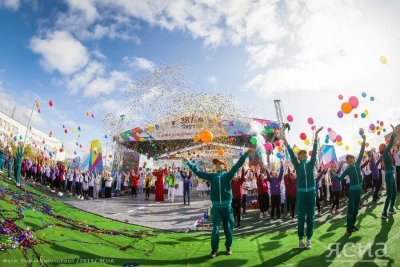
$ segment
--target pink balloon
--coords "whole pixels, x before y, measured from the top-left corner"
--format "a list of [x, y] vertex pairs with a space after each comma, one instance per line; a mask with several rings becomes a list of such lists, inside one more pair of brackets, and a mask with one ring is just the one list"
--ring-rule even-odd
[[340, 94], [338, 97], [339, 100], [343, 100], [343, 95]]
[[329, 132], [333, 131], [332, 130], [330, 127], [326, 130]]
[[287, 118], [288, 123], [289, 122], [293, 122], [293, 116], [292, 115], [288, 115]]
[[353, 109], [357, 108], [359, 104], [359, 101], [357, 97], [355, 96], [351, 96], [349, 99], [348, 103], [352, 106]]
[[336, 140], [337, 135], [335, 131], [331, 130], [329, 133], [329, 137], [332, 142], [335, 142]]
[[272, 151], [273, 149], [273, 145], [269, 142], [264, 145], [266, 150], [268, 151]]
[[342, 140], [342, 139], [341, 135], [337, 135], [336, 138], [336, 139], [337, 142], [341, 142]]
[[307, 120], [310, 125], [313, 125], [314, 123], [314, 122], [313, 118], [309, 117], [311, 118], [307, 118], [309, 119]]

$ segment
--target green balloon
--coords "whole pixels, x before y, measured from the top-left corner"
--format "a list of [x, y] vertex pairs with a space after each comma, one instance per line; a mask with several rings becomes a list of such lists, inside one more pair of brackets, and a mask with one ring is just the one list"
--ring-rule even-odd
[[255, 136], [251, 137], [250, 142], [250, 143], [254, 145], [257, 144], [257, 139]]

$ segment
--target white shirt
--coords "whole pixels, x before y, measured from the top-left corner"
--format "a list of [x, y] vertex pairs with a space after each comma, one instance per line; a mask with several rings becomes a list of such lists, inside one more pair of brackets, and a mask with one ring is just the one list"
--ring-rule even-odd
[[105, 187], [111, 187], [112, 185], [113, 178], [111, 176], [109, 177], [108, 178], [105, 183]]

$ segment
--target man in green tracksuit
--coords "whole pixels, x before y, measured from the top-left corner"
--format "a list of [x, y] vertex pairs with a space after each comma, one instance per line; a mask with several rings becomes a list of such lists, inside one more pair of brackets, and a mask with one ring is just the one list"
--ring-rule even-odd
[[13, 164], [13, 158], [10, 152], [8, 155], [8, 163], [7, 161], [8, 165], [7, 163], [8, 171], [8, 178], [11, 178], [11, 171]]
[[361, 193], [363, 181], [363, 178], [360, 166], [365, 150], [365, 146], [366, 136], [364, 135], [359, 155], [356, 162], [353, 155], [347, 155], [346, 159], [348, 166], [344, 172], [339, 176], [335, 173], [337, 168], [332, 168], [331, 172], [333, 179], [342, 181], [348, 175], [350, 179], [348, 208], [347, 215], [347, 234], [350, 235], [355, 231], [359, 230], [355, 225], [359, 209], [360, 203]]
[[16, 183], [16, 184], [19, 188], [20, 184], [21, 166], [22, 165], [23, 147], [21, 146], [20, 145], [17, 149], [16, 153], [16, 157], [14, 167], [14, 176]]
[[4, 167], [6, 154], [5, 153], [1, 148], [0, 151], [0, 171], [3, 171]]
[[219, 230], [221, 219], [222, 222], [226, 239], [225, 245], [227, 255], [231, 255], [231, 247], [233, 239], [233, 229], [234, 223], [233, 212], [231, 204], [232, 200], [232, 192], [231, 181], [245, 161], [248, 154], [253, 153], [254, 150], [250, 148], [247, 152], [242, 155], [236, 164], [232, 167], [230, 171], [226, 171], [227, 163], [222, 160], [216, 159], [212, 160], [216, 167], [217, 173], [209, 173], [201, 171], [195, 164], [185, 159], [189, 168], [192, 170], [195, 175], [202, 179], [209, 181], [211, 184], [211, 189], [210, 196], [212, 203], [212, 211], [211, 209], [213, 226], [211, 242], [212, 251], [210, 255], [211, 259], [215, 257], [218, 250], [219, 242]]
[[[315, 219], [316, 193], [315, 184], [314, 169], [316, 161], [318, 142], [318, 134], [324, 127], [320, 127], [315, 133], [313, 148], [311, 158], [309, 162], [307, 162], [307, 152], [304, 150], [300, 150], [298, 154], [298, 160], [296, 157], [292, 149], [285, 138], [283, 141], [288, 150], [292, 163], [296, 169], [297, 179], [296, 211], [298, 218], [298, 227], [299, 247], [310, 249], [311, 247], [311, 241]], [[304, 243], [304, 224], [307, 215], [307, 244]]]
[[[385, 201], [384, 208], [381, 218], [383, 219], [387, 219], [388, 215], [392, 215], [396, 213], [394, 207], [397, 192], [396, 191], [397, 186], [396, 185], [396, 181], [394, 173], [394, 168], [393, 161], [391, 155], [391, 149], [393, 148], [395, 137], [394, 129], [395, 131], [394, 125], [391, 125], [393, 132], [390, 141], [388, 145], [382, 144], [379, 146], [379, 150], [382, 155], [384, 165], [385, 169], [385, 177], [387, 192], [387, 196]], [[387, 211], [389, 207], [389, 214]]]

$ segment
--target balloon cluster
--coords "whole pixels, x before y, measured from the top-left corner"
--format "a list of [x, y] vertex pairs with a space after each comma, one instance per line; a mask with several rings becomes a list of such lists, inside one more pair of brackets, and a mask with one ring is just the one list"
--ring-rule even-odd
[[[345, 114], [349, 114], [353, 111], [358, 108], [360, 103], [358, 98], [355, 96], [351, 96], [348, 100], [347, 102], [343, 102], [341, 105], [341, 109], [337, 113], [337, 117], [339, 118], [343, 118]], [[360, 115], [361, 118], [365, 118], [369, 115], [368, 109], [365, 109]], [[367, 93], [366, 92], [362, 92], [361, 96], [365, 98], [367, 97]], [[343, 95], [338, 95], [339, 100], [343, 100]], [[370, 100], [370, 101], [374, 101], [376, 99], [372, 96], [371, 95]], [[355, 112], [354, 117], [354, 118], [358, 118], [360, 116], [356, 113]]]

